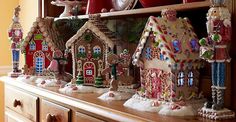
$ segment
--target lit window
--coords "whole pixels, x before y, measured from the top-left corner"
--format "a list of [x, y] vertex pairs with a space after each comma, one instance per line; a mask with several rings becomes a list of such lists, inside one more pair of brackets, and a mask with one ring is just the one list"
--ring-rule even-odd
[[101, 48], [99, 46], [95, 46], [93, 49], [93, 52], [98, 54], [101, 53]]
[[92, 70], [86, 70], [86, 75], [92, 75]]
[[152, 56], [152, 49], [149, 47], [146, 48], [146, 52], [145, 56], [147, 60], [151, 60]]
[[36, 60], [36, 73], [39, 74], [43, 72], [43, 58], [39, 57], [37, 57]]
[[85, 53], [85, 47], [83, 46], [79, 46], [78, 51], [80, 53]]
[[189, 87], [193, 86], [193, 72], [191, 70], [188, 74], [188, 86], [191, 86]]
[[35, 44], [34, 40], [31, 40], [29, 44], [29, 50], [33, 51], [36, 50], [36, 42]]
[[44, 51], [48, 51], [48, 46], [46, 41], [43, 41], [42, 44], [42, 50]]
[[178, 74], [177, 86], [184, 86], [184, 72], [182, 71], [181, 70]]

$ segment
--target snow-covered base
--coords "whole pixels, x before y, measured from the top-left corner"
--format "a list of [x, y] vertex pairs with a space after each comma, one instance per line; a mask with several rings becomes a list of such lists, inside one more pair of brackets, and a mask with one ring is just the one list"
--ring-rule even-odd
[[[75, 84], [68, 83], [63, 87], [58, 90], [62, 93], [68, 93], [66, 94], [75, 93], [95, 93], [102, 94], [109, 91], [109, 88], [97, 88], [93, 86], [75, 85], [77, 84]], [[132, 89], [128, 89], [128, 87], [125, 87], [121, 86], [120, 88], [119, 86], [119, 91], [126, 92], [134, 93], [135, 91]]]
[[25, 75], [21, 75], [15, 79], [20, 82], [28, 82], [26, 83], [34, 82], [37, 78], [37, 76]]
[[37, 80], [41, 81], [39, 80], [43, 79], [45, 80], [46, 79], [51, 79], [55, 77], [49, 76], [40, 76], [26, 75], [21, 75], [15, 79], [17, 80], [15, 81], [23, 82], [27, 82], [28, 83], [33, 82], [37, 83]]
[[110, 89], [106, 88], [97, 88], [92, 86], [88, 86], [78, 85], [69, 83], [67, 84], [62, 88], [61, 88], [58, 90], [62, 93], [68, 93], [66, 94], [75, 93], [98, 93], [100, 94], [108, 91]]
[[189, 106], [183, 106], [179, 109], [176, 109], [172, 110], [171, 106], [167, 105], [163, 105], [162, 109], [159, 110], [161, 111], [157, 112], [162, 115], [175, 116], [195, 116], [196, 114], [196, 113], [192, 107], [193, 106], [187, 105]]
[[51, 79], [39, 78], [35, 81], [37, 84], [37, 86], [42, 87], [59, 87], [64, 85], [68, 82], [62, 81], [59, 82], [55, 79]]
[[235, 118], [235, 112], [232, 111], [226, 108], [225, 108], [221, 110], [215, 110], [203, 107], [204, 108], [201, 108], [198, 113], [198, 114], [203, 117], [206, 118], [214, 120], [219, 120], [230, 119]]
[[[128, 92], [116, 91], [110, 91], [105, 93], [99, 97], [98, 98], [102, 100], [126, 100], [130, 98], [133, 94]], [[112, 93], [112, 97], [111, 95]]]
[[176, 116], [193, 116], [197, 115], [197, 111], [190, 105], [187, 104], [183, 106], [177, 106], [179, 107], [177, 109], [173, 109], [174, 105], [175, 107], [175, 103], [171, 102], [160, 101], [156, 101], [152, 99], [144, 98], [140, 96], [137, 94], [136, 94], [131, 97], [133, 98], [131, 98], [124, 103], [124, 106], [127, 107], [141, 111], [156, 112], [159, 114], [163, 115]]
[[161, 106], [153, 106], [153, 102], [155, 101], [152, 100], [140, 97], [138, 94], [136, 94], [131, 97], [133, 98], [131, 98], [124, 103], [124, 106], [127, 107], [135, 109], [141, 111], [157, 112], [161, 109]]

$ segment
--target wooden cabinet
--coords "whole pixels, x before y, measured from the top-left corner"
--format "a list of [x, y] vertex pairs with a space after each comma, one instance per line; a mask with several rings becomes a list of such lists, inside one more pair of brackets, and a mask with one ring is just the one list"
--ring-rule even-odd
[[43, 99], [40, 102], [40, 121], [43, 122], [69, 122], [70, 120], [70, 109], [64, 107], [48, 101]]
[[[127, 108], [123, 106], [125, 101], [113, 101], [109, 102], [103, 101], [97, 98], [99, 94], [92, 93], [80, 94], [63, 94], [58, 92], [58, 87], [50, 88], [43, 88], [39, 87], [34, 83], [29, 83], [19, 82], [14, 79], [7, 77], [0, 77], [0, 81], [5, 81], [5, 97], [6, 101], [5, 108], [5, 121], [8, 122], [71, 122], [111, 122], [115, 121], [130, 122], [147, 122], [156, 121], [160, 122], [165, 121], [173, 121], [177, 122], [186, 121], [196, 122], [201, 121], [207, 121], [200, 117], [180, 117], [162, 116], [155, 113], [147, 112], [143, 112], [132, 109]], [[17, 103], [17, 108], [14, 107], [14, 99], [20, 100], [20, 107]], [[236, 122], [235, 118], [234, 120], [227, 120], [223, 122]], [[37, 107], [31, 107], [35, 105]]]
[[98, 119], [92, 116], [87, 115], [80, 112], [76, 112], [76, 115], [75, 122], [105, 122], [105, 121]]
[[9, 86], [6, 86], [5, 91], [5, 104], [6, 108], [8, 108], [14, 111], [19, 114], [20, 114], [30, 120], [36, 122], [37, 120], [38, 101], [38, 97], [36, 97], [27, 93], [21, 91], [13, 88]]
[[14, 111], [11, 110], [7, 108], [5, 110], [5, 122], [34, 122], [30, 120], [23, 116], [19, 114]]

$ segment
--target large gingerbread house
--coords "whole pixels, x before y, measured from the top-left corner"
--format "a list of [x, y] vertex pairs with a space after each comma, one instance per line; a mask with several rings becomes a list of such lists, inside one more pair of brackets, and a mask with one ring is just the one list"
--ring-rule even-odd
[[140, 67], [141, 90], [139, 92], [140, 95], [151, 99], [153, 98], [159, 100], [175, 101], [184, 100], [189, 100], [195, 97], [198, 93], [198, 87], [199, 83], [198, 79], [199, 75], [198, 69], [200, 66], [200, 60], [198, 56], [199, 52], [199, 48], [198, 41], [197, 37], [193, 30], [193, 28], [189, 22], [187, 18], [176, 18], [176, 12], [172, 10], [167, 10], [162, 12], [162, 17], [155, 17], [151, 16], [148, 20], [137, 48], [133, 56], [133, 64]]
[[103, 85], [108, 85], [108, 82], [106, 82], [109, 77], [107, 76], [103, 76], [102, 77], [101, 72], [104, 68], [108, 66], [107, 62], [107, 58], [108, 52], [113, 52], [114, 50], [114, 45], [117, 40], [114, 35], [106, 26], [100, 19], [100, 15], [91, 15], [89, 20], [84, 24], [72, 38], [67, 41], [66, 46], [67, 48], [71, 48], [73, 63], [73, 76], [75, 79], [77, 75], [83, 77], [83, 85], [95, 85], [95, 80], [98, 79], [102, 80], [103, 83], [99, 83]]

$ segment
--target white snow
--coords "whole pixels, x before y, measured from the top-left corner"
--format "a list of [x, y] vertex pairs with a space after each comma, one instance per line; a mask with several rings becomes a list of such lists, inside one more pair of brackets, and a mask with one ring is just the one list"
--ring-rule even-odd
[[175, 116], [192, 116], [196, 115], [196, 114], [191, 106], [181, 106], [181, 108], [179, 109], [172, 110], [170, 106], [168, 105], [163, 105], [162, 109], [161, 109], [158, 113], [162, 115]]
[[28, 82], [26, 83], [33, 82], [36, 78], [37, 80], [37, 76], [25, 75], [21, 75], [15, 79], [17, 80], [15, 81], [24, 82]]
[[66, 84], [68, 82], [63, 81], [57, 82], [57, 80], [55, 79], [46, 79], [40, 78], [42, 79], [38, 79], [36, 80], [37, 86], [42, 87], [59, 87]]
[[126, 108], [127, 107], [141, 111], [155, 112], [162, 115], [175, 116], [193, 116], [197, 115], [197, 113], [191, 105], [182, 106], [181, 105], [179, 109], [173, 109], [170, 107], [174, 104], [172, 102], [158, 101], [159, 105], [155, 106], [152, 105], [156, 102], [158, 102], [153, 99], [144, 98], [140, 96], [137, 94], [135, 94], [128, 100], [123, 104]]
[[[75, 93], [73, 92], [82, 93], [97, 93], [101, 94], [108, 91], [110, 89], [106, 88], [98, 88], [91, 86], [86, 86], [73, 84], [73, 85], [70, 83], [67, 84], [62, 88], [59, 89], [60, 92], [65, 93]], [[75, 88], [76, 87], [78, 88]]]
[[[67, 83], [64, 87], [59, 89], [60, 92], [63, 93], [67, 93], [67, 94], [76, 92], [79, 93], [95, 93], [102, 94], [109, 91], [109, 88], [97, 88], [93, 86], [75, 85], [77, 84], [75, 84]], [[132, 89], [129, 88], [133, 86], [127, 87], [125, 87], [121, 86], [120, 88], [119, 86], [119, 91], [133, 93], [136, 91]]]
[[161, 106], [156, 107], [152, 106], [153, 102], [152, 100], [144, 98], [138, 97], [140, 96], [136, 94], [131, 97], [133, 98], [131, 98], [124, 103], [124, 106], [127, 107], [135, 109], [141, 111], [157, 112], [161, 109]]
[[[99, 99], [104, 100], [126, 100], [130, 98], [133, 94], [128, 92], [116, 91], [109, 91], [105, 93], [98, 97]], [[113, 94], [115, 96], [111, 97], [109, 96], [109, 94]]]

